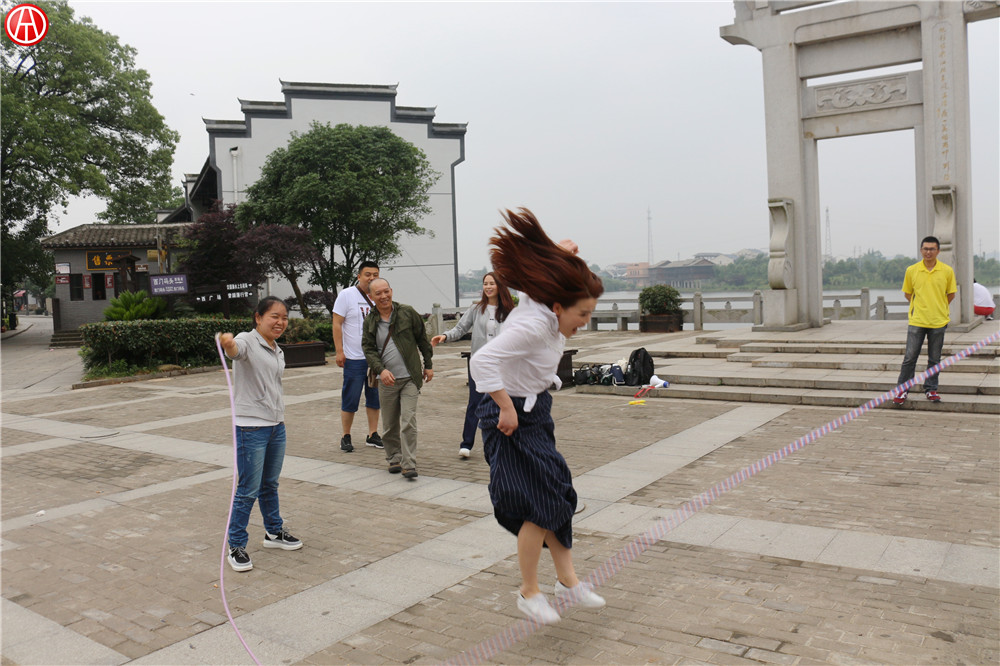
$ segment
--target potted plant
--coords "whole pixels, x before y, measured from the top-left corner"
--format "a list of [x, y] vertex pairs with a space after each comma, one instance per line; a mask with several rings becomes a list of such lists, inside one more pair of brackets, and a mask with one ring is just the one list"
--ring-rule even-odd
[[680, 293], [674, 287], [663, 284], [648, 286], [641, 291], [638, 299], [640, 307], [640, 332], [674, 332], [681, 331], [683, 327], [683, 316]]
[[317, 337], [316, 324], [312, 319], [289, 319], [289, 325], [279, 342], [285, 357], [285, 367], [289, 368], [322, 365], [326, 364], [326, 344]]

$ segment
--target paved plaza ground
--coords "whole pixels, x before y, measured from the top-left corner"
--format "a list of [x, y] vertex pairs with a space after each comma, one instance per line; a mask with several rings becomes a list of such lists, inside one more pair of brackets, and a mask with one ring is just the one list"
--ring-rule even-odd
[[[541, 629], [490, 660], [506, 664], [996, 664], [1000, 658], [1000, 499], [1000, 420], [995, 416], [877, 409], [758, 474], [696, 514], [634, 560], [599, 590], [609, 604], [600, 611], [570, 609], [559, 624]], [[24, 318], [30, 327], [2, 344], [2, 664], [252, 664], [227, 620], [220, 594], [220, 553], [231, 490], [232, 441], [228, 394], [222, 370], [72, 391], [81, 374], [75, 350], [48, 350], [45, 319]], [[286, 527], [306, 544], [295, 552], [264, 550], [259, 512], [250, 519], [252, 572], [224, 571], [225, 592], [238, 627], [262, 663], [351, 664], [442, 663], [520, 621], [514, 598], [519, 580], [514, 537], [495, 524], [486, 487], [489, 475], [479, 441], [470, 460], [456, 456], [466, 394], [465, 343], [437, 347], [434, 378], [419, 399], [418, 480], [388, 474], [382, 452], [363, 445], [364, 418], [356, 420], [354, 454], [338, 450], [340, 369], [333, 365], [285, 370], [288, 443], [280, 494]], [[558, 446], [568, 461], [584, 508], [575, 519], [574, 560], [584, 576], [675, 509], [727, 476], [844, 413], [836, 408], [664, 398], [633, 406], [623, 396], [585, 395], [570, 389], [553, 394]], [[582, 332], [571, 341], [581, 355], [617, 358], [662, 336], [624, 332]], [[542, 580], [555, 582], [551, 561], [543, 556]]]

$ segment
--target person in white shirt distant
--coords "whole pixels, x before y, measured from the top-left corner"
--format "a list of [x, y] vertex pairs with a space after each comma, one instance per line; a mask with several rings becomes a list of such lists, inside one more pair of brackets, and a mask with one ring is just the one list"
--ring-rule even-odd
[[995, 303], [992, 295], [988, 289], [974, 279], [973, 289], [974, 307], [974, 314], [984, 316], [986, 320], [993, 320], [993, 315], [995, 308]]
[[578, 580], [572, 561], [572, 521], [578, 501], [567, 462], [556, 449], [549, 385], [561, 385], [556, 372], [567, 338], [586, 325], [604, 288], [600, 278], [593, 274], [583, 260], [575, 256], [578, 249], [573, 241], [552, 242], [529, 210], [520, 207], [519, 212], [506, 211], [504, 216], [510, 228], [498, 228], [492, 240], [491, 261], [501, 283], [521, 292], [521, 300], [505, 322], [503, 331], [470, 358], [471, 372], [479, 391], [491, 396], [481, 401], [478, 411], [486, 458], [490, 467], [489, 491], [498, 523], [517, 536], [519, 563], [522, 581], [516, 606], [530, 619], [541, 624], [555, 623], [561, 618], [539, 589], [538, 566], [543, 545], [548, 547], [556, 569], [555, 595], [588, 608], [602, 608], [606, 603], [589, 585]]
[[364, 320], [373, 307], [369, 294], [369, 283], [379, 277], [379, 266], [373, 261], [364, 261], [360, 264], [356, 287], [345, 289], [338, 294], [332, 313], [332, 334], [336, 350], [336, 364], [343, 369], [343, 380], [341, 396], [341, 418], [342, 428], [341, 451], [350, 453], [354, 450], [351, 438], [351, 433], [354, 417], [359, 408], [361, 391], [364, 390], [368, 427], [366, 445], [381, 449], [385, 448], [377, 431], [380, 406], [378, 388], [367, 386], [368, 365], [361, 344]]

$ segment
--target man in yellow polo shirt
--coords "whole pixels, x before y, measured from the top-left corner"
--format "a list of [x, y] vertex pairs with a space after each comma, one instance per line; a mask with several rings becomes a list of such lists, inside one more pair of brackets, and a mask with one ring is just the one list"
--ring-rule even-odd
[[[922, 260], [908, 267], [906, 271], [902, 290], [909, 304], [908, 327], [906, 349], [897, 384], [901, 385], [913, 378], [916, 364], [925, 338], [928, 350], [928, 369], [939, 363], [947, 325], [950, 320], [949, 305], [958, 290], [953, 268], [937, 260], [941, 245], [936, 237], [928, 236], [922, 240], [920, 248]], [[941, 399], [938, 393], [938, 372], [924, 380], [923, 387], [926, 399], [938, 403]], [[896, 405], [904, 404], [908, 393], [907, 389], [899, 389], [892, 399]]]

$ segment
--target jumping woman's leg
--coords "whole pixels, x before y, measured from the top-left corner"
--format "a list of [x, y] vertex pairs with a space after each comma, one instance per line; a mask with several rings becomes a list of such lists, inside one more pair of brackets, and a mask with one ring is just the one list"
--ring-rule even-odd
[[556, 569], [558, 579], [565, 587], [575, 587], [579, 582], [572, 560], [572, 551], [564, 546], [562, 544], [551, 530], [546, 530], [544, 540], [549, 549], [554, 564]]
[[520, 590], [522, 597], [527, 599], [537, 595], [541, 592], [538, 581], [538, 565], [542, 548], [546, 535], [546, 530], [538, 525], [525, 521], [518, 533], [518, 558], [520, 570], [522, 577], [522, 584]]

